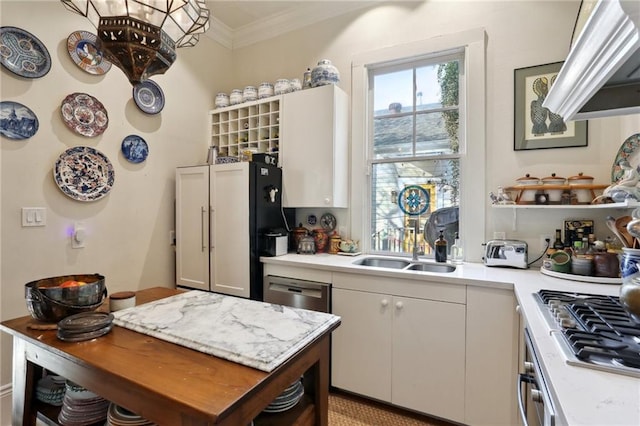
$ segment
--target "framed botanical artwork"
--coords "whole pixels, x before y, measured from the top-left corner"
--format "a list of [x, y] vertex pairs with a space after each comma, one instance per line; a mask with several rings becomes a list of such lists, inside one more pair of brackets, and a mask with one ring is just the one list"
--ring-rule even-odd
[[573, 147], [587, 147], [587, 121], [566, 121], [560, 116], [541, 105], [553, 84], [562, 65], [562, 61], [548, 64], [518, 69], [514, 70], [514, 150], [524, 150]]

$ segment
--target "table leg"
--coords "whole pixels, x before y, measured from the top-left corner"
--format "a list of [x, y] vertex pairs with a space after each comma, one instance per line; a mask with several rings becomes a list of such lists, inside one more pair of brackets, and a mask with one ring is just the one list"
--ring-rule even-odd
[[16, 425], [35, 426], [37, 414], [34, 409], [33, 404], [33, 398], [37, 381], [37, 375], [39, 368], [35, 365], [27, 360], [25, 342], [21, 339], [13, 338], [13, 377], [12, 394], [13, 398], [12, 403], [12, 424]]
[[315, 425], [320, 426], [328, 426], [328, 400], [329, 380], [330, 344], [329, 336], [326, 336], [320, 343], [320, 356], [317, 363], [313, 367], [315, 379]]

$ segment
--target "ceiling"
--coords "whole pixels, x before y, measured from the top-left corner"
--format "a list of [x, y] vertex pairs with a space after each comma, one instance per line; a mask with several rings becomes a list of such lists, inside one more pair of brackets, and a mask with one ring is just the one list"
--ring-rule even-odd
[[228, 48], [240, 48], [301, 28], [326, 19], [344, 14], [351, 11], [367, 7], [381, 0], [326, 0], [322, 1], [314, 0], [280, 1], [217, 0], [205, 0], [211, 12], [211, 26], [206, 35]]

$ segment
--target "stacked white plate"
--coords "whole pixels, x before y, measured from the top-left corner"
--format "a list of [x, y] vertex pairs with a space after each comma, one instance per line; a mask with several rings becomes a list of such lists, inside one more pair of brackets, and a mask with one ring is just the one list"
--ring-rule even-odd
[[36, 389], [36, 397], [38, 400], [54, 406], [60, 406], [63, 404], [63, 400], [65, 393], [65, 378], [54, 375], [47, 375], [38, 381]]
[[58, 416], [58, 422], [64, 426], [82, 426], [105, 421], [107, 417], [107, 411], [109, 406], [109, 402], [100, 396], [67, 380], [65, 395], [63, 401], [62, 408]]
[[266, 407], [263, 411], [267, 413], [276, 413], [286, 411], [294, 407], [300, 400], [304, 394], [304, 387], [302, 383], [302, 378], [292, 384], [288, 387]]
[[155, 426], [155, 423], [152, 422], [113, 403], [109, 405], [107, 420], [104, 426]]

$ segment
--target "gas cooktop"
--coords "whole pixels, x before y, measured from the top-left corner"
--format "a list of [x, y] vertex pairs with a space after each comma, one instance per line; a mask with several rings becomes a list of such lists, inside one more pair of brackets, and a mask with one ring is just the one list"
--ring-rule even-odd
[[568, 364], [622, 374], [640, 378], [640, 327], [621, 306], [618, 297], [546, 290], [540, 290], [535, 296], [546, 320], [552, 329], [557, 329], [562, 337], [558, 341], [566, 355]]

